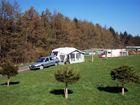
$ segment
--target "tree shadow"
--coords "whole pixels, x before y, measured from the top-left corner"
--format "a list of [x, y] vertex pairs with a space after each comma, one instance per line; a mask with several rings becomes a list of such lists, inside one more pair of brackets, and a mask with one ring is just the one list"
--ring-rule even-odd
[[[63, 95], [64, 97], [64, 89], [53, 89], [55, 90], [51, 90], [50, 93], [56, 95]], [[72, 94], [74, 92], [72, 90], [68, 90], [68, 94]]]
[[[120, 93], [122, 91], [122, 87], [114, 86], [115, 87], [107, 86], [105, 87], [98, 87], [96, 88], [100, 91], [103, 91], [113, 93]], [[124, 90], [125, 92], [129, 92], [128, 91], [125, 87]]]
[[[16, 85], [20, 83], [19, 81], [14, 81], [16, 82], [10, 82], [9, 85]], [[1, 84], [0, 85], [4, 86], [7, 85], [7, 82]]]

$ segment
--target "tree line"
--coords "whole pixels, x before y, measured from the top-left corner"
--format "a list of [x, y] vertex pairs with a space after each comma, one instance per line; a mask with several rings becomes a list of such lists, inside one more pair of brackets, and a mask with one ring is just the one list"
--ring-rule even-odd
[[125, 31], [124, 33], [119, 33], [115, 31], [116, 30], [111, 27], [109, 28], [103, 27], [99, 24], [94, 24], [85, 20], [80, 20], [76, 18], [72, 19], [63, 15], [62, 13], [56, 11], [52, 13], [47, 9], [41, 12], [37, 12], [34, 7], [31, 7], [27, 10], [23, 12], [20, 11], [20, 7], [17, 2], [11, 3], [10, 3], [6, 0], [2, 0], [0, 3], [0, 62], [4, 61], [5, 59], [9, 59], [13, 62], [16, 63], [29, 62], [35, 59], [40, 56], [48, 55], [52, 49], [56, 48], [57, 47], [63, 47], [67, 46], [74, 47], [78, 48], [82, 50], [84, 49], [95, 48], [123, 48], [127, 45], [140, 45], [140, 36], [135, 36], [130, 34]]

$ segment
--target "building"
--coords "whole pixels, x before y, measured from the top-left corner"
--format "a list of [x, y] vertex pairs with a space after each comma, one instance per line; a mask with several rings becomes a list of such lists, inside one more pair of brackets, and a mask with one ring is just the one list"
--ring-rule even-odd
[[140, 54], [140, 46], [126, 46], [126, 48], [130, 55], [136, 54]]
[[129, 50], [140, 51], [140, 46], [126, 46], [126, 49]]

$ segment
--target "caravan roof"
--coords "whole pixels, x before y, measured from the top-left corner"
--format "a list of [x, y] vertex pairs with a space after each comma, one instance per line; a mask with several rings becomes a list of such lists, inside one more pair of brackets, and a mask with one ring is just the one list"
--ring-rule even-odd
[[71, 47], [64, 47], [60, 48], [57, 48], [51, 51], [54, 52], [58, 52], [62, 54], [67, 54], [71, 53], [75, 51], [77, 51], [81, 52], [81, 51], [75, 48]]

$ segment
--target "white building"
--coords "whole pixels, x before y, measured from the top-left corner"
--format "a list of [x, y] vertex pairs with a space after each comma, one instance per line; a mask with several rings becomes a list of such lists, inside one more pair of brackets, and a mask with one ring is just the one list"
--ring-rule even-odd
[[61, 62], [65, 64], [66, 63], [71, 63], [69, 64], [76, 63], [84, 62], [84, 53], [81, 51], [75, 48], [71, 47], [63, 47], [61, 48], [57, 48], [53, 50], [52, 51], [51, 55], [56, 56], [59, 60]]
[[105, 49], [102, 54], [98, 55], [101, 57], [115, 57], [124, 56], [128, 56], [128, 51], [125, 49]]

